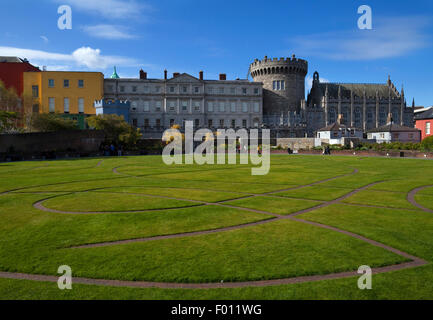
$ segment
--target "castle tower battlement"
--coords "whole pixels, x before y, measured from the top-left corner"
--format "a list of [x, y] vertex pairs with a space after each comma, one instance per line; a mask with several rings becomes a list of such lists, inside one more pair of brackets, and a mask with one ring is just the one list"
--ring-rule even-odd
[[308, 62], [293, 55], [291, 58], [268, 58], [266, 55], [263, 60], [256, 59], [250, 66], [250, 73], [254, 81], [263, 83], [264, 108], [263, 113], [263, 120], [265, 124], [271, 127], [278, 126], [282, 124], [288, 123], [289, 114], [292, 113], [300, 114], [302, 102], [305, 100], [305, 78], [308, 72]]
[[250, 66], [250, 71], [253, 78], [260, 76], [278, 73], [297, 73], [304, 74], [304, 77], [308, 72], [308, 62], [305, 60], [297, 58], [294, 54], [291, 58], [268, 58], [267, 56], [262, 60], [256, 59]]

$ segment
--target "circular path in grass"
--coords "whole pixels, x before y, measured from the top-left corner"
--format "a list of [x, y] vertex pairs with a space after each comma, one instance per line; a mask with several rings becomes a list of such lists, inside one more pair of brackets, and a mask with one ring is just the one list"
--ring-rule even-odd
[[[330, 226], [296, 218], [301, 214], [329, 206], [340, 202], [379, 183], [379, 181], [357, 189], [332, 201], [319, 201], [316, 206], [300, 210], [285, 216], [262, 210], [257, 210], [250, 208], [242, 208], [235, 205], [231, 205], [228, 201], [210, 202], [142, 194], [124, 194], [107, 193], [103, 194], [105, 203], [101, 205], [93, 190], [58, 195], [38, 202], [33, 205], [37, 208], [44, 211], [69, 214], [82, 214], [101, 213], [124, 212], [122, 204], [117, 207], [113, 206], [120, 199], [116, 195], [123, 198], [134, 197], [133, 199], [138, 201], [130, 211], [143, 212], [150, 210], [178, 209], [187, 206], [207, 205], [222, 206], [248, 211], [264, 213], [273, 216], [273, 219], [242, 225], [210, 230], [155, 237], [101, 243], [74, 247], [75, 249], [83, 248], [109, 246], [135, 242], [142, 242], [195, 236], [241, 229], [278, 220], [287, 219], [311, 225], [336, 232], [361, 240], [374, 246], [379, 247], [410, 260], [410, 262], [372, 269], [374, 273], [380, 273], [394, 271], [428, 264], [424, 260], [386, 245], [353, 233]], [[358, 275], [355, 271], [348, 271], [323, 275], [305, 276], [271, 280], [221, 283], [200, 283], [194, 284], [135, 281], [125, 281], [81, 278], [74, 278], [74, 283], [114, 286], [119, 286], [148, 288], [152, 287], [165, 288], [178, 288], [201, 289], [246, 287], [278, 285], [350, 277]], [[0, 278], [25, 279], [40, 281], [57, 281], [58, 277], [50, 276], [0, 272]], [[277, 197], [276, 193], [307, 187], [333, 180], [349, 175], [356, 174], [357, 170], [349, 174], [330, 178], [307, 185], [261, 194], [253, 194], [242, 197], [244, 199], [267, 195], [273, 195]], [[408, 201], [427, 212], [433, 212], [432, 210], [423, 207], [414, 200], [416, 194], [426, 187], [412, 190], [408, 195]], [[93, 199], [94, 203], [88, 205], [88, 201]], [[165, 200], [159, 202], [153, 199]], [[114, 169], [114, 173], [119, 173]], [[165, 206], [160, 204], [165, 202]]]

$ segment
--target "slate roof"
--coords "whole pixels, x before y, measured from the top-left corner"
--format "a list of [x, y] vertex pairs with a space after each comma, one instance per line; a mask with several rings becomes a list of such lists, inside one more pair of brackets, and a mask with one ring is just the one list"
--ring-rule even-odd
[[26, 61], [17, 57], [1, 56], [0, 57], [0, 63], [22, 63], [26, 62]]
[[351, 127], [343, 124], [338, 124], [340, 123], [336, 122], [332, 124], [318, 130], [316, 131], [319, 132], [336, 131], [350, 129], [350, 130], [353, 129], [358, 131], [363, 129], [360, 129], [355, 127]]
[[433, 119], [433, 108], [431, 108], [423, 112], [416, 114], [414, 119], [417, 120], [424, 120]]
[[350, 98], [352, 90], [354, 96], [363, 97], [365, 91], [367, 97], [375, 97], [377, 92], [381, 98], [389, 98], [389, 91], [391, 91], [391, 98], [400, 98], [400, 94], [393, 89], [388, 86], [388, 84], [361, 84], [339, 83], [319, 83], [318, 85], [324, 96], [326, 91], [326, 87], [328, 87], [328, 92], [329, 96], [334, 97], [338, 97], [338, 91], [340, 86], [341, 88], [342, 97], [346, 98]]
[[394, 124], [389, 124], [382, 126], [378, 128], [372, 129], [368, 131], [369, 133], [388, 132], [416, 132], [421, 131], [415, 128], [405, 127], [407, 126], [402, 126], [392, 123]]
[[338, 123], [339, 122], [336, 122], [323, 128], [317, 131], [339, 131], [341, 129], [346, 129], [346, 126]]

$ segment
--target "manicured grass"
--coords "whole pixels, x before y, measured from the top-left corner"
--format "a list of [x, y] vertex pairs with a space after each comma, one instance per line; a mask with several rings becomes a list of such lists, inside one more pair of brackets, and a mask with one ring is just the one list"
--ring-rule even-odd
[[[433, 215], [422, 211], [406, 201], [407, 192], [417, 187], [431, 184], [433, 166], [430, 161], [398, 159], [272, 155], [271, 172], [266, 176], [251, 176], [251, 166], [165, 166], [159, 157], [134, 157], [33, 162], [0, 164], [0, 192], [19, 190], [0, 196], [0, 271], [56, 275], [58, 266], [66, 264], [72, 267], [74, 276], [112, 279], [188, 282], [192, 283], [272, 279], [304, 275], [316, 275], [357, 269], [360, 265], [383, 266], [404, 262], [404, 258], [364, 242], [336, 232], [289, 220], [273, 221], [262, 225], [198, 236], [83, 249], [70, 249], [71, 246], [217, 229], [271, 219], [269, 215], [213, 205], [138, 213], [129, 213], [124, 211], [190, 206], [192, 202], [152, 197], [156, 195], [211, 202], [235, 199], [252, 193], [259, 194], [300, 186], [343, 175], [348, 175], [313, 186], [280, 193], [286, 197], [262, 196], [230, 201], [226, 204], [286, 215], [338, 198], [357, 188], [376, 182], [380, 183], [347, 199], [354, 205], [337, 204], [304, 214], [299, 218], [320, 222], [359, 234], [433, 262]], [[78, 285], [71, 291], [58, 291], [56, 284], [0, 279], [0, 299], [279, 299], [433, 299], [433, 267], [428, 266], [373, 276], [373, 290], [360, 291], [356, 284], [357, 278], [324, 281], [273, 287], [205, 290], [173, 290], [118, 288]], [[35, 202], [55, 196], [43, 204], [47, 207], [67, 211], [120, 211], [94, 215], [73, 215], [44, 212], [32, 207]], [[420, 204], [431, 208], [432, 187], [423, 191], [415, 198]], [[399, 210], [356, 206], [356, 203], [399, 208]], [[360, 173], [350, 175], [356, 167]], [[113, 172], [115, 167], [120, 174]]]
[[95, 278], [173, 282], [189, 282], [196, 283], [241, 281], [284, 278], [288, 277], [355, 270], [361, 265], [382, 266], [406, 261], [404, 258], [356, 239], [327, 230], [288, 220], [284, 220], [240, 230], [200, 236], [96, 248], [76, 249], [43, 250], [36, 252], [27, 252], [25, 258], [13, 253], [9, 258], [15, 257], [21, 269], [28, 273], [56, 274], [57, 266], [65, 264], [71, 266], [76, 276]]
[[433, 187], [428, 187], [430, 188], [426, 188], [420, 191], [419, 194], [426, 195], [433, 195]]
[[209, 202], [217, 202], [226, 200], [235, 199], [244, 196], [243, 194], [233, 192], [233, 193], [202, 190], [198, 188], [194, 189], [185, 189], [173, 187], [174, 188], [166, 187], [168, 188], [162, 187], [115, 187], [99, 190], [96, 192], [107, 193], [117, 192], [126, 193], [132, 193], [161, 196], [174, 197], [178, 198], [185, 199]]
[[0, 297], [13, 300], [42, 299], [56, 300], [83, 299], [114, 300], [201, 300], [205, 299], [216, 300], [302, 300], [373, 300], [377, 299], [386, 300], [433, 300], [433, 265], [428, 266], [377, 275], [373, 276], [372, 290], [359, 290], [357, 284], [358, 278], [351, 278], [278, 286], [267, 287], [201, 290], [142, 289], [132, 288], [109, 287], [73, 284], [73, 290], [59, 290], [56, 283], [36, 282], [32, 281], [0, 279]]
[[10, 261], [12, 252], [18, 253], [29, 248], [32, 252], [39, 248], [49, 250], [85, 244], [156, 236], [215, 229], [265, 220], [272, 218], [267, 215], [243, 211], [231, 208], [212, 206], [185, 208], [172, 211], [163, 211], [140, 213], [134, 213], [86, 215], [69, 215], [45, 213], [31, 207], [31, 204], [41, 199], [44, 195], [26, 194], [20, 195], [10, 194], [0, 197], [0, 208], [13, 208], [17, 211], [11, 211], [0, 210], [0, 218], [4, 222], [0, 226], [2, 256], [8, 256]]
[[433, 225], [433, 215], [422, 211], [411, 211], [387, 209], [358, 207], [349, 206], [342, 204], [338, 204], [312, 212], [300, 215], [299, 218], [329, 225], [353, 232], [364, 236], [376, 240], [430, 261], [433, 261]]
[[412, 190], [419, 187], [431, 184], [432, 183], [428, 181], [428, 177], [420, 177], [414, 180], [412, 179], [396, 180], [386, 181], [371, 187], [370, 189], [372, 190], [385, 191], [389, 191], [406, 194]]
[[62, 211], [77, 212], [114, 212], [147, 210], [160, 209], [164, 209], [194, 206], [198, 204], [185, 201], [158, 198], [141, 195], [131, 194], [112, 193], [87, 192], [85, 193], [77, 193], [66, 195], [57, 196], [44, 202], [44, 206], [48, 208]]
[[334, 200], [339, 198], [351, 192], [352, 189], [345, 188], [329, 187], [311, 186], [300, 189], [287, 191], [276, 194], [276, 195], [289, 197], [292, 198], [298, 198], [315, 200], [328, 201]]
[[433, 194], [420, 194], [415, 196], [415, 201], [426, 208], [433, 210]]
[[226, 204], [247, 208], [255, 209], [273, 213], [277, 214], [286, 215], [305, 209], [311, 208], [316, 206], [320, 204], [320, 203], [314, 201], [306, 200], [288, 199], [280, 197], [264, 196], [258, 196], [260, 197], [249, 198], [231, 201], [227, 202]]
[[407, 201], [407, 195], [404, 193], [399, 193], [383, 191], [364, 190], [342, 201], [345, 203], [371, 205], [395, 208], [415, 209], [417, 208]]

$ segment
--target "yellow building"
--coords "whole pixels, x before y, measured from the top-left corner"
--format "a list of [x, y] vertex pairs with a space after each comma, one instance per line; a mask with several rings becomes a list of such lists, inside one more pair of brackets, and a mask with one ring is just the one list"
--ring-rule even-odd
[[97, 72], [70, 72], [48, 71], [40, 72], [24, 72], [24, 95], [33, 98], [33, 112], [46, 113], [55, 113], [75, 115], [95, 115], [94, 101], [103, 99], [103, 92], [104, 74]]

